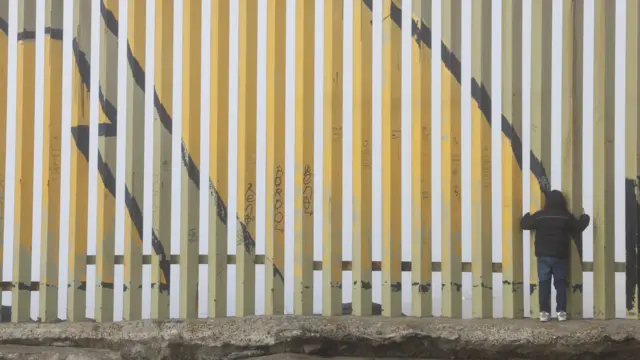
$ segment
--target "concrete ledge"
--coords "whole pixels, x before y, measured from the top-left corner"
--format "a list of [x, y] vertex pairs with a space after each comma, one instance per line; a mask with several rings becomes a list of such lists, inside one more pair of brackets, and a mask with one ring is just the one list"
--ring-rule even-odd
[[122, 359], [236, 359], [287, 353], [332, 356], [397, 357], [476, 359], [615, 359], [637, 359], [640, 352], [640, 321], [626, 320], [598, 321], [587, 320], [562, 323], [554, 322], [542, 324], [535, 320], [452, 320], [437, 318], [420, 319], [408, 317], [395, 318], [342, 316], [338, 317], [258, 316], [254, 317], [215, 319], [189, 321], [139, 321], [98, 324], [93, 322], [79, 323], [64, 322], [52, 324], [29, 323], [0, 325], [0, 345], [56, 346], [116, 351]]

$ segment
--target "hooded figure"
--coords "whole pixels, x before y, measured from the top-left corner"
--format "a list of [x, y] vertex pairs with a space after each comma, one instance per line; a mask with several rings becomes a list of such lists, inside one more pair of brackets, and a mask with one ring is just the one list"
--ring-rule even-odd
[[574, 239], [581, 254], [581, 234], [589, 224], [591, 218], [585, 214], [581, 215], [579, 220], [568, 211], [563, 194], [556, 189], [547, 194], [545, 207], [532, 215], [528, 213], [524, 215], [521, 221], [522, 230], [535, 230], [535, 254], [537, 258], [539, 285], [540, 321], [550, 321], [550, 309], [551, 281], [553, 276], [554, 283], [557, 293], [557, 306], [558, 320], [562, 321], [566, 320], [566, 278], [569, 264], [570, 246], [570, 238]]
[[562, 193], [558, 190], [551, 190], [547, 195], [545, 208], [531, 215], [529, 213], [525, 214], [521, 221], [521, 226], [523, 230], [531, 230], [535, 231], [535, 253], [536, 257], [549, 257], [561, 259], [568, 259], [570, 252], [570, 242], [572, 237], [576, 240], [576, 244], [581, 251], [580, 237], [581, 233], [586, 229], [590, 221], [590, 217], [584, 213], [578, 221], [567, 209], [565, 199]]

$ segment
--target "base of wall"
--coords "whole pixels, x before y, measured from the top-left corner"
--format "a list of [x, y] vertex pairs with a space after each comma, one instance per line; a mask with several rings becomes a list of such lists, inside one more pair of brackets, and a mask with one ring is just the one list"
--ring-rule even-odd
[[[40, 347], [55, 346], [60, 348], [50, 351], [93, 351], [99, 349], [104, 351], [89, 358], [110, 359], [239, 359], [279, 354], [291, 353], [324, 356], [428, 358], [435, 359], [538, 359], [542, 358], [563, 359], [636, 359], [640, 349], [640, 322], [632, 320], [595, 321], [589, 320], [543, 323], [531, 319], [515, 320], [494, 319], [480, 320], [459, 320], [439, 318], [396, 318], [343, 316], [339, 317], [304, 316], [257, 316], [253, 317], [183, 321], [179, 320], [161, 321], [150, 320], [110, 323], [79, 322], [4, 324], [0, 325], [0, 358], [10, 358], [4, 354], [22, 348], [43, 351]], [[42, 356], [28, 358], [41, 359], [54, 358]], [[296, 355], [287, 355], [292, 359], [301, 358]]]

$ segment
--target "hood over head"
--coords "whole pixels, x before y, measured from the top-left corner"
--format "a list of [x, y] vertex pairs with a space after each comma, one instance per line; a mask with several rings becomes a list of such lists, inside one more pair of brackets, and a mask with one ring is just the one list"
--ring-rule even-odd
[[546, 201], [545, 208], [550, 209], [566, 209], [566, 201], [561, 191], [557, 190], [551, 190], [547, 195]]

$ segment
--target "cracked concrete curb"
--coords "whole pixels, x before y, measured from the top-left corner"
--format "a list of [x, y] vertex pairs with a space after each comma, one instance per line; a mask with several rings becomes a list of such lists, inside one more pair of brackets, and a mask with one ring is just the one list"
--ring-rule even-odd
[[534, 320], [451, 320], [439, 318], [422, 319], [407, 317], [389, 319], [381, 317], [258, 316], [254, 317], [213, 319], [189, 321], [154, 321], [150, 320], [99, 324], [66, 322], [51, 324], [0, 324], [0, 345], [54, 346], [109, 350], [118, 353], [122, 359], [237, 359], [274, 354], [293, 353], [329, 356], [397, 357], [475, 359], [575, 359], [636, 359], [640, 350], [640, 322], [631, 320], [554, 322], [542, 324]]

